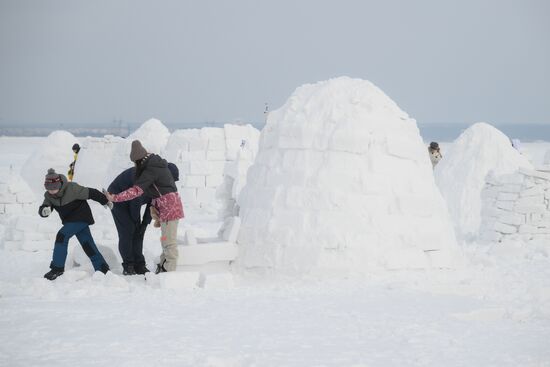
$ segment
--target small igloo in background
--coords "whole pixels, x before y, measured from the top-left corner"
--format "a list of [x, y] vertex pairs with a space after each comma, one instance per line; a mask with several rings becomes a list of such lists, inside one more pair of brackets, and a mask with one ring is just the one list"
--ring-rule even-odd
[[456, 242], [445, 204], [435, 184], [428, 155], [415, 122], [378, 88], [368, 81], [342, 77], [299, 87], [281, 108], [271, 113], [260, 137], [259, 151], [239, 200], [242, 224], [239, 236], [240, 253], [237, 264], [240, 268], [294, 274], [332, 271], [358, 273], [375, 267], [404, 268], [449, 267]]
[[481, 222], [481, 212], [482, 206], [481, 193], [486, 183], [487, 175], [491, 172], [496, 176], [509, 174], [516, 172], [519, 168], [534, 169], [530, 161], [514, 148], [509, 138], [503, 133], [494, 127], [486, 123], [480, 122], [469, 127], [455, 140], [434, 171], [436, 182], [447, 203], [451, 217], [454, 223], [457, 234], [466, 239], [473, 239], [478, 235]]

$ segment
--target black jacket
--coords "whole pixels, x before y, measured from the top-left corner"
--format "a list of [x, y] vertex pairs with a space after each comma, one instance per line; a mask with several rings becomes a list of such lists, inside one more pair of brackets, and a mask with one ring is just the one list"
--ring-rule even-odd
[[149, 154], [144, 160], [141, 167], [138, 168], [138, 173], [136, 178], [135, 185], [140, 187], [144, 192], [144, 194], [152, 198], [157, 198], [162, 195], [173, 192], [177, 192], [177, 189], [174, 177], [168, 167], [168, 164], [166, 160], [155, 154]]
[[[151, 198], [145, 194], [141, 196], [129, 201], [114, 203], [113, 211], [117, 211], [121, 214], [129, 215], [133, 222], [137, 225], [141, 223], [146, 225], [151, 222], [151, 216], [149, 208], [151, 203]], [[109, 186], [107, 191], [113, 194], [118, 194], [130, 188], [135, 185], [135, 180], [136, 168], [134, 167], [125, 170], [117, 176]], [[167, 165], [175, 182], [179, 180], [179, 171], [176, 165], [172, 163], [168, 163]], [[147, 204], [142, 221], [140, 217], [141, 211], [141, 206]]]
[[95, 189], [83, 187], [73, 182], [68, 182], [65, 176], [61, 175], [63, 184], [58, 193], [54, 195], [45, 192], [43, 204], [39, 208], [39, 215], [43, 217], [42, 212], [42, 208], [49, 206], [58, 212], [63, 224], [70, 222], [84, 222], [90, 225], [95, 223], [91, 210], [86, 200], [90, 199], [105, 205], [108, 201], [104, 194]]

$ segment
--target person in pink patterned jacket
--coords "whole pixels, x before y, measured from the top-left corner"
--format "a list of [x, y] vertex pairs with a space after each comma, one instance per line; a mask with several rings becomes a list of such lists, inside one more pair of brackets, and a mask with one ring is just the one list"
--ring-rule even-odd
[[116, 195], [107, 192], [106, 195], [109, 200], [116, 203], [131, 200], [144, 194], [153, 198], [152, 205], [158, 213], [161, 227], [161, 240], [162, 252], [155, 273], [170, 271], [176, 271], [178, 254], [176, 239], [177, 235], [178, 220], [184, 218], [183, 206], [173, 177], [168, 167], [167, 161], [155, 154], [148, 153], [139, 140], [133, 140], [131, 148], [130, 159], [136, 164], [136, 176], [134, 186]]

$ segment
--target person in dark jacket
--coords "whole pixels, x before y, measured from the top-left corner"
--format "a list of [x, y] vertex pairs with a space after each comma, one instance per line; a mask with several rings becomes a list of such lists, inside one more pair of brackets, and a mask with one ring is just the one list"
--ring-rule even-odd
[[107, 191], [106, 195], [109, 200], [116, 203], [119, 202], [129, 201], [141, 196], [146, 195], [152, 198], [152, 205], [158, 213], [161, 227], [161, 240], [162, 252], [160, 257], [160, 261], [157, 265], [156, 273], [168, 271], [175, 271], [177, 266], [178, 251], [176, 241], [178, 220], [184, 217], [182, 202], [175, 184], [174, 178], [170, 172], [167, 161], [155, 154], [148, 153], [139, 140], [133, 140], [131, 148], [130, 159], [136, 164], [136, 178], [134, 186], [118, 194], [113, 195]]
[[[145, 195], [143, 195], [132, 200], [128, 201], [115, 203], [112, 212], [113, 218], [117, 229], [119, 240], [119, 251], [122, 258], [123, 275], [127, 275], [144, 274], [149, 272], [143, 254], [143, 241], [145, 232], [152, 219], [150, 210], [151, 204], [151, 198]], [[136, 172], [136, 168], [132, 167], [119, 174], [108, 187], [108, 192], [118, 194], [134, 186]], [[168, 163], [168, 168], [176, 182], [179, 178], [179, 171], [176, 165], [172, 163]], [[141, 217], [141, 209], [142, 205], [147, 205], [142, 219]]]
[[53, 280], [64, 273], [64, 269], [68, 248], [68, 242], [72, 236], [76, 236], [86, 254], [90, 259], [95, 270], [105, 273], [109, 271], [109, 267], [96, 245], [90, 231], [89, 226], [95, 223], [87, 200], [91, 199], [105, 206], [112, 207], [105, 195], [95, 189], [81, 186], [74, 182], [69, 182], [65, 176], [50, 168], [47, 173], [44, 184], [46, 191], [44, 195], [44, 200], [38, 211], [41, 217], [47, 217], [52, 213], [52, 208], [57, 211], [62, 221], [63, 226], [57, 233], [49, 272], [44, 275], [45, 279]]

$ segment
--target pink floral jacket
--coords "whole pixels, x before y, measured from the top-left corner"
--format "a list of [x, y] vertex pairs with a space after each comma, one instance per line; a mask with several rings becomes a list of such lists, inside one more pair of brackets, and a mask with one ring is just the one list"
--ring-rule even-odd
[[[158, 210], [161, 223], [162, 222], [167, 222], [184, 218], [184, 214], [182, 202], [178, 192], [171, 192], [152, 200], [152, 205]], [[113, 202], [119, 202], [128, 201], [140, 196], [145, 192], [138, 186], [134, 186], [126, 190], [113, 196]]]

